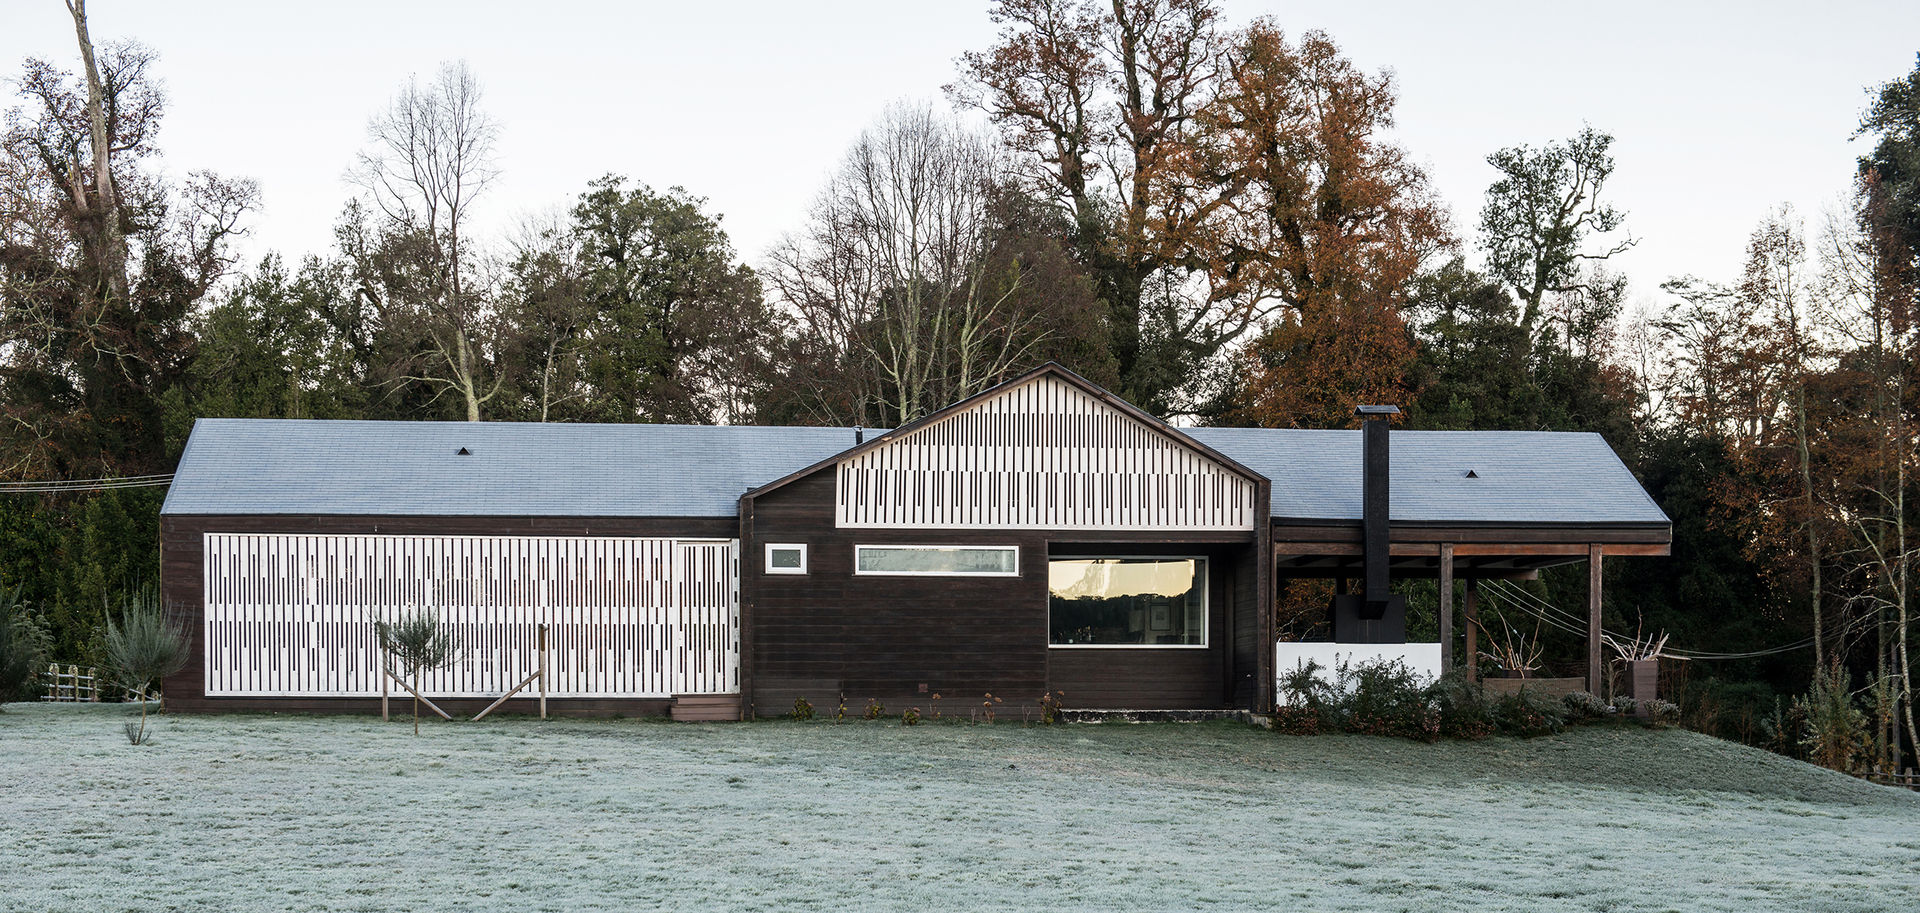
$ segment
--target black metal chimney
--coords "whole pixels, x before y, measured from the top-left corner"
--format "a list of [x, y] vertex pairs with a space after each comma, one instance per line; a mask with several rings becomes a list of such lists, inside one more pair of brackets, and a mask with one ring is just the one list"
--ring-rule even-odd
[[1390, 474], [1389, 417], [1399, 413], [1398, 408], [1390, 405], [1361, 405], [1355, 411], [1362, 419], [1363, 441], [1363, 585], [1366, 604], [1361, 617], [1378, 620], [1383, 617], [1389, 588], [1390, 534], [1390, 509], [1389, 478]]
[[1335, 641], [1355, 643], [1405, 643], [1405, 601], [1390, 593], [1390, 470], [1389, 419], [1400, 411], [1392, 405], [1361, 405], [1355, 410], [1362, 420], [1362, 445], [1363, 481], [1362, 498], [1363, 592], [1358, 595], [1336, 596], [1332, 612]]

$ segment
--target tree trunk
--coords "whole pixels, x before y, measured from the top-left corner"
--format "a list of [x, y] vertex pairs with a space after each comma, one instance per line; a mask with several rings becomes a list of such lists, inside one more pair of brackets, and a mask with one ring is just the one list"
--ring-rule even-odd
[[94, 177], [94, 202], [88, 207], [76, 174], [74, 193], [82, 211], [90, 210], [99, 223], [97, 265], [106, 281], [108, 293], [114, 301], [125, 302], [128, 290], [126, 241], [122, 232], [120, 208], [112, 173], [112, 149], [106, 121], [102, 82], [90, 37], [84, 0], [69, 0], [67, 7], [72, 17], [83, 62], [88, 90], [88, 113]]
[[[1897, 562], [1895, 568], [1896, 644], [1899, 651], [1900, 703], [1903, 708], [1908, 740], [1920, 750], [1920, 730], [1916, 730], [1909, 651], [1909, 629], [1908, 570], [1909, 560], [1904, 509], [1904, 497], [1906, 481], [1906, 455], [1903, 451], [1897, 461], [1895, 499]], [[1904, 418], [1896, 418], [1896, 431], [1904, 442]]]
[[1810, 452], [1806, 423], [1804, 379], [1796, 386], [1795, 395], [1796, 444], [1799, 460], [1799, 468], [1803, 489], [1803, 502], [1807, 513], [1805, 521], [1811, 568], [1811, 606], [1816, 669], [1823, 667], [1825, 657], [1822, 606], [1822, 575], [1820, 541], [1816, 520], [1816, 507], [1815, 490], [1811, 473]]

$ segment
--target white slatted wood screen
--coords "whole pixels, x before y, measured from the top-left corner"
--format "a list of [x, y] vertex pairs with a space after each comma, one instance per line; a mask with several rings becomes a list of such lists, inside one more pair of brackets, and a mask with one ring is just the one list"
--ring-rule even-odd
[[739, 679], [738, 541], [631, 538], [230, 534], [205, 535], [205, 685], [209, 696], [377, 696], [381, 689], [373, 622], [421, 607], [439, 616], [456, 650], [453, 664], [423, 676], [422, 694], [451, 697], [497, 697], [536, 669], [536, 626], [548, 625], [548, 695], [559, 697], [657, 697], [737, 692]]
[[1248, 530], [1255, 526], [1254, 484], [1165, 432], [1138, 420], [1058, 378], [1043, 376], [839, 464], [837, 471], [837, 522], [842, 527]]

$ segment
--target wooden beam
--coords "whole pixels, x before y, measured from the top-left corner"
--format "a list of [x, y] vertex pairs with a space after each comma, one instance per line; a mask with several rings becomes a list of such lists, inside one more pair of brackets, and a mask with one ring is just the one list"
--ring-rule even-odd
[[[1562, 556], [1577, 558], [1586, 556], [1596, 544], [1507, 542], [1503, 543], [1457, 543], [1453, 545], [1456, 556], [1463, 557]], [[1274, 545], [1275, 554], [1281, 559], [1314, 556], [1363, 556], [1363, 551], [1359, 543], [1321, 542], [1281, 542]], [[1665, 556], [1671, 554], [1671, 545], [1658, 543], [1615, 543], [1599, 545], [1607, 556]], [[1438, 557], [1440, 544], [1416, 543], [1395, 543], [1390, 546], [1390, 555], [1397, 557]]]
[[1602, 678], [1603, 670], [1601, 658], [1602, 641], [1601, 636], [1602, 577], [1603, 547], [1596, 543], [1589, 546], [1588, 639], [1588, 693], [1605, 700], [1602, 694]]
[[1465, 647], [1465, 673], [1468, 681], [1477, 681], [1477, 638], [1479, 625], [1478, 608], [1478, 579], [1474, 577], [1467, 577], [1464, 583]]
[[1454, 546], [1450, 543], [1442, 543], [1439, 547], [1438, 587], [1439, 591], [1438, 625], [1439, 633], [1441, 670], [1443, 674], [1453, 668], [1453, 594], [1454, 572]]

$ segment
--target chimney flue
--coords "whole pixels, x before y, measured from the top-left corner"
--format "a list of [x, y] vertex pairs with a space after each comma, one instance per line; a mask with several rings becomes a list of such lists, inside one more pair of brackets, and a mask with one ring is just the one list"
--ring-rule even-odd
[[1333, 615], [1335, 641], [1358, 643], [1405, 643], [1405, 599], [1390, 594], [1390, 460], [1389, 421], [1401, 411], [1392, 405], [1360, 405], [1355, 412], [1362, 420], [1362, 455], [1363, 593], [1335, 597]]
[[1389, 486], [1390, 470], [1389, 417], [1400, 412], [1392, 405], [1361, 405], [1355, 411], [1362, 418], [1363, 440], [1363, 521], [1365, 617], [1376, 620], [1383, 616], [1389, 585], [1390, 530], [1390, 503]]

